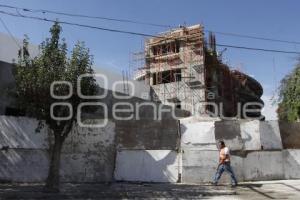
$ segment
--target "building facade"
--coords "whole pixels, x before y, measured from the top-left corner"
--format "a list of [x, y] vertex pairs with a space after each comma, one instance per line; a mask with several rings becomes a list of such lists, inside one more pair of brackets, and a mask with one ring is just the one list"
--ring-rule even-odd
[[[143, 64], [135, 68], [134, 77], [135, 80], [143, 81], [152, 88], [151, 96], [155, 96], [158, 101], [190, 112], [191, 115], [201, 114], [215, 113], [229, 117], [235, 117], [241, 113], [239, 106], [242, 107], [247, 103], [255, 103], [264, 104], [260, 98], [263, 92], [262, 86], [250, 76], [236, 70], [231, 70], [227, 65], [223, 64], [219, 53], [217, 53], [215, 36], [211, 33], [207, 41], [204, 36], [203, 26], [197, 25], [188, 27], [182, 26], [176, 29], [162, 33], [145, 41], [145, 51], [137, 54], [144, 60]], [[260, 110], [263, 106], [258, 106], [252, 105], [251, 109], [257, 107], [258, 111], [252, 115], [257, 116], [261, 115]], [[140, 56], [144, 53], [144, 57]], [[218, 112], [215, 112], [217, 108]]]

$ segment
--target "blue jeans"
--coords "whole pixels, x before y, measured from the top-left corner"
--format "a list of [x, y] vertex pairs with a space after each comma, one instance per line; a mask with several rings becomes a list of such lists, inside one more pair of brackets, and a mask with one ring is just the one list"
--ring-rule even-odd
[[230, 162], [225, 162], [224, 164], [220, 164], [215, 175], [213, 183], [216, 184], [217, 184], [222, 175], [224, 171], [228, 172], [231, 178], [232, 185], [236, 185], [237, 183], [237, 181], [233, 171], [231, 167]]

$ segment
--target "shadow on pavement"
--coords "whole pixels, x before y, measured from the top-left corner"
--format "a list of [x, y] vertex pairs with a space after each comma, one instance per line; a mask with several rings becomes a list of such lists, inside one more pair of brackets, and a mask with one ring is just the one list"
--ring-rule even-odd
[[53, 199], [142, 199], [149, 198], [186, 199], [204, 198], [206, 197], [224, 195], [234, 195], [237, 193], [227, 186], [219, 186], [215, 187], [213, 186], [195, 185], [173, 184], [137, 184], [125, 183], [103, 184], [72, 184], [68, 183], [62, 185], [60, 193], [47, 193], [43, 192], [43, 185], [39, 184], [7, 185], [9, 184], [0, 185], [0, 195], [1, 199], [46, 199], [44, 200]]

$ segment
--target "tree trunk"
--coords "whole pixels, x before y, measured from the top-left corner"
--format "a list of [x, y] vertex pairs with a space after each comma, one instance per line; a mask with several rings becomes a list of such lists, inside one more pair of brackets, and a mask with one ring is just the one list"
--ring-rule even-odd
[[47, 190], [51, 192], [59, 192], [59, 188], [60, 176], [59, 172], [60, 168], [60, 160], [62, 147], [63, 143], [63, 138], [59, 135], [61, 134], [55, 134], [55, 140], [53, 148], [52, 147], [51, 157], [49, 169], [45, 187], [46, 189]]

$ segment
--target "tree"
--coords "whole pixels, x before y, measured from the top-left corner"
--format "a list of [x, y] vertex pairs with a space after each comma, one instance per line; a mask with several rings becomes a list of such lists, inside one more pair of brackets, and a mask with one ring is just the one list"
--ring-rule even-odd
[[280, 101], [279, 106], [277, 111], [279, 116], [280, 121], [281, 120], [291, 121], [298, 121], [300, 118], [300, 59], [299, 61], [295, 68], [292, 72], [282, 79], [280, 89], [279, 97]]
[[[92, 58], [89, 53], [89, 51], [82, 42], [78, 42], [73, 49], [69, 58], [65, 40], [60, 38], [62, 29], [57, 21], [50, 29], [51, 37], [42, 42], [40, 46], [40, 54], [34, 58], [31, 58], [28, 52], [28, 37], [23, 40], [23, 47], [19, 52], [18, 62], [14, 66], [15, 88], [15, 94], [17, 107], [25, 111], [27, 116], [36, 118], [40, 121], [38, 129], [42, 127], [44, 123], [50, 128], [54, 141], [51, 147], [51, 153], [49, 171], [45, 187], [52, 191], [59, 191], [59, 173], [62, 145], [76, 122], [77, 106], [85, 100], [79, 97], [76, 90], [78, 77], [83, 74], [93, 74], [92, 64], [93, 64]], [[50, 90], [51, 84], [55, 81], [68, 81], [72, 84], [73, 92], [69, 98], [65, 99], [58, 99], [51, 97]], [[92, 77], [87, 77], [82, 79], [80, 84], [84, 95], [93, 95], [97, 93], [97, 88], [96, 80]], [[72, 116], [67, 120], [56, 120], [51, 117], [51, 105], [58, 102], [68, 103], [72, 106], [73, 110], [72, 114], [67, 106], [55, 106], [53, 110], [53, 115], [59, 117]], [[69, 94], [69, 87], [65, 84], [56, 84], [54, 88], [55, 95], [60, 96]]]

